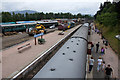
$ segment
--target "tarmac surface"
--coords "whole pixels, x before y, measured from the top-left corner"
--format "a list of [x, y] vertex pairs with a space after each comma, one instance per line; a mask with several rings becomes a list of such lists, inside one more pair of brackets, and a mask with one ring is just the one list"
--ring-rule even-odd
[[[93, 68], [91, 72], [92, 73], [89, 73], [87, 72], [87, 78], [90, 79], [96, 79], [96, 80], [100, 79], [104, 79], [105, 76], [104, 71], [100, 70], [100, 72], [97, 72], [97, 60], [99, 57], [100, 55], [101, 57], [100, 51], [101, 47], [104, 47], [105, 48], [105, 45], [103, 44], [103, 40], [102, 40], [100, 35], [95, 32], [93, 32], [89, 37], [89, 39], [92, 43], [93, 41], [94, 47], [94, 48], [92, 53], [93, 54], [88, 57], [93, 56], [94, 60], [95, 60]], [[113, 70], [113, 78], [120, 78], [120, 76], [118, 76], [119, 74], [118, 75], [118, 70], [120, 67], [119, 68], [120, 60], [120, 59], [119, 59], [117, 54], [113, 51], [111, 47], [110, 47], [108, 44], [107, 49], [105, 49], [105, 55], [102, 56], [102, 57], [106, 64], [106, 67], [109, 63], [110, 64]], [[96, 43], [97, 43], [100, 42], [100, 45], [98, 53], [94, 52], [96, 51]], [[88, 67], [87, 71], [88, 71], [89, 67]]]
[[[41, 54], [47, 50], [51, 47], [61, 39], [71, 32], [72, 31], [78, 28], [80, 26], [76, 26], [76, 27], [70, 29], [64, 32], [66, 33], [63, 35], [58, 35], [59, 32], [62, 32], [60, 31], [55, 31], [51, 33], [44, 35], [43, 37], [45, 40], [46, 41], [45, 44], [39, 45], [40, 44], [35, 45], [35, 43], [34, 38], [30, 40], [20, 44], [14, 46], [9, 48], [2, 51], [2, 78], [9, 78], [16, 74], [17, 73], [26, 66], [30, 63], [36, 58], [41, 55]], [[22, 46], [28, 43], [29, 43], [31, 44], [31, 48], [30, 48], [26, 50], [21, 53], [18, 52], [17, 48]]]

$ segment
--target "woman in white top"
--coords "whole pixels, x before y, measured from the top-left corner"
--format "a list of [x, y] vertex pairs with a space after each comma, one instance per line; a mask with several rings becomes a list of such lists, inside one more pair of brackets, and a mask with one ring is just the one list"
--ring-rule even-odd
[[97, 71], [99, 72], [102, 64], [102, 60], [103, 61], [101, 57], [99, 57], [97, 61], [98, 66], [97, 67]]

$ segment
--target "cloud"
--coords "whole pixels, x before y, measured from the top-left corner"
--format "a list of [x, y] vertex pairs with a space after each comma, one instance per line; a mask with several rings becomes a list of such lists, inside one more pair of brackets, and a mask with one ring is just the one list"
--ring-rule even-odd
[[[3, 0], [3, 2], [103, 2], [107, 0], [105, 0]], [[113, 0], [109, 0], [111, 1]]]
[[105, 1], [103, 0], [90, 0], [92, 1], [86, 0], [33, 0], [35, 1], [31, 0], [6, 0], [2, 1], [2, 11], [9, 11], [24, 10], [34, 10], [40, 12], [70, 12], [74, 14], [80, 13], [85, 14], [92, 14], [92, 15], [96, 13], [96, 12], [99, 8], [100, 3]]

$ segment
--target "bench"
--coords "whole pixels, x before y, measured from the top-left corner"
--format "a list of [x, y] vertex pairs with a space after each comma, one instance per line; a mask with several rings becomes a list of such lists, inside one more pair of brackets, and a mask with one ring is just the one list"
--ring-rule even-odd
[[45, 39], [42, 39], [38, 38], [38, 44], [44, 44], [45, 43]]
[[19, 53], [23, 52], [22, 51], [31, 47], [31, 45], [32, 44], [28, 43], [24, 45], [18, 48], [17, 48]]

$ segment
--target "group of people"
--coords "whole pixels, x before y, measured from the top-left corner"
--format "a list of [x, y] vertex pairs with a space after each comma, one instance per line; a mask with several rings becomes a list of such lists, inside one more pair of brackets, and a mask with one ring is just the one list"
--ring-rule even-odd
[[[100, 57], [102, 56], [100, 56], [97, 61], [97, 72], [100, 72], [101, 69], [105, 74], [105, 78], [110, 79], [113, 75], [113, 70], [110, 65], [109, 63], [106, 67], [105, 61], [102, 61], [104, 60]], [[89, 61], [89, 73], [90, 73], [92, 69], [94, 64], [94, 60], [92, 56]]]
[[[101, 56], [99, 56], [99, 58], [97, 60], [97, 72], [100, 72], [102, 70], [104, 73], [105, 71], [105, 78], [109, 78], [108, 79], [112, 76], [113, 76], [113, 71], [109, 63], [106, 67], [105, 61], [103, 61], [102, 56], [105, 54], [105, 48], [106, 48], [106, 50], [108, 45], [108, 41], [103, 38], [103, 43], [105, 46], [105, 47], [104, 49], [104, 47], [101, 47], [101, 50], [99, 51], [100, 46], [100, 42], [99, 41], [96, 45], [96, 53], [99, 53], [100, 52]], [[89, 62], [89, 73], [90, 73], [93, 67], [94, 63], [94, 59], [95, 58], [91, 57], [88, 62]], [[94, 44], [92, 42], [91, 47], [91, 53], [92, 53], [94, 48]], [[95, 29], [95, 33], [96, 31], [98, 35], [100, 33], [101, 32], [97, 29]]]
[[103, 39], [103, 44], [104, 44], [106, 49], [107, 49], [108, 43], [108, 42], [104, 37]]
[[[105, 48], [103, 47], [101, 47], [101, 52], [100, 50], [101, 56], [105, 54]], [[96, 53], [100, 52], [99, 51], [99, 45], [100, 47], [99, 43], [99, 41], [96, 45]], [[92, 42], [91, 47], [91, 52], [93, 52], [94, 44]]]
[[[103, 47], [101, 47], [101, 52], [100, 50], [101, 55], [104, 55], [105, 53], [105, 48]], [[100, 47], [99, 43], [99, 41], [96, 45], [96, 53], [98, 53], [99, 49], [99, 45]]]

